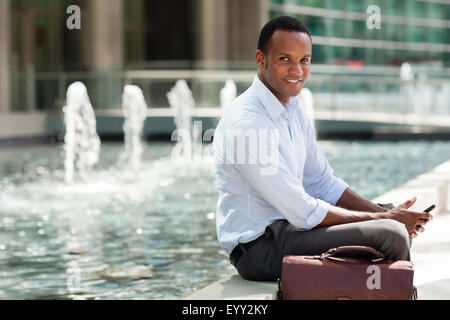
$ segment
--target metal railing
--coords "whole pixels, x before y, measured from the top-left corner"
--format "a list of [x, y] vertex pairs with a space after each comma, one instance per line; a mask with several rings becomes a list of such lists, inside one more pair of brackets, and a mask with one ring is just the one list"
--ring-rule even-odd
[[[257, 70], [239, 71], [217, 70], [142, 70], [107, 72], [84, 71], [80, 72], [35, 72], [31, 67], [24, 72], [11, 73], [12, 111], [37, 111], [60, 112], [65, 103], [65, 95], [67, 86], [76, 81], [82, 81], [87, 86], [92, 105], [97, 110], [121, 109], [121, 97], [124, 84], [134, 84], [140, 86], [150, 108], [168, 108], [169, 104], [166, 95], [178, 79], [185, 79], [192, 90], [197, 108], [219, 108], [219, 94], [227, 79], [232, 79], [236, 83], [238, 94], [242, 93], [251, 83]], [[420, 77], [411, 81], [400, 81], [398, 67], [365, 67], [357, 69], [343, 66], [328, 66], [314, 65], [306, 86], [313, 94], [316, 110], [331, 111], [356, 111], [428, 114], [429, 113], [450, 115], [450, 72], [444, 69], [427, 73], [427, 78]]]

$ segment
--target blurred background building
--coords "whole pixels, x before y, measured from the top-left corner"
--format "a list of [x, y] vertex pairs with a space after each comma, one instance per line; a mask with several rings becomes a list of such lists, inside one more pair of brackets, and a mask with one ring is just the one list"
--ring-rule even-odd
[[[77, 80], [85, 82], [96, 114], [113, 117], [121, 106], [121, 97], [124, 84], [131, 83], [140, 85], [151, 109], [161, 111], [155, 115], [167, 116], [163, 111], [169, 107], [166, 95], [177, 79], [187, 79], [199, 109], [207, 110], [219, 107], [219, 92], [228, 78], [235, 80], [240, 94], [251, 83], [256, 71], [254, 57], [259, 31], [268, 19], [281, 15], [292, 15], [304, 22], [310, 30], [313, 40], [312, 73], [306, 86], [313, 92], [317, 111], [354, 111], [450, 114], [449, 92], [450, 66], [450, 1], [444, 0], [172, 0], [0, 0], [0, 138], [33, 135], [58, 129], [58, 121], [54, 117], [58, 117], [65, 102], [65, 92], [69, 84]], [[400, 67], [405, 61], [412, 65], [414, 88], [424, 99], [415, 104], [410, 101], [406, 107], [401, 93], [405, 83], [400, 80]], [[65, 23], [72, 14], [65, 12], [70, 5], [77, 5], [81, 10], [81, 29], [70, 30]], [[380, 7], [381, 29], [372, 29], [367, 26], [369, 15], [366, 10], [371, 4]]]

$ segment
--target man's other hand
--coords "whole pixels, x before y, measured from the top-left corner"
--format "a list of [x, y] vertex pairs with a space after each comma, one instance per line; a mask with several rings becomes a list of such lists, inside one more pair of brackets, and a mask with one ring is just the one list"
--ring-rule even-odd
[[388, 215], [390, 219], [396, 220], [404, 224], [411, 238], [412, 237], [416, 237], [418, 232], [424, 232], [424, 227], [426, 223], [430, 221], [433, 217], [430, 213], [420, 212], [408, 210], [416, 201], [418, 198], [414, 197], [407, 201], [388, 211]]

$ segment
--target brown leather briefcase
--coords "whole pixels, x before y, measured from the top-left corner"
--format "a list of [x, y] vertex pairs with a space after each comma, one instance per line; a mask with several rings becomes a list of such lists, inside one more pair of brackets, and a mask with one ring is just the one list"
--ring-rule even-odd
[[281, 277], [277, 294], [277, 299], [290, 300], [400, 300], [417, 299], [417, 291], [413, 284], [413, 264], [409, 261], [393, 261], [385, 260], [384, 255], [371, 247], [359, 246], [344, 246], [331, 249], [327, 252], [317, 256], [286, 255], [283, 260]]

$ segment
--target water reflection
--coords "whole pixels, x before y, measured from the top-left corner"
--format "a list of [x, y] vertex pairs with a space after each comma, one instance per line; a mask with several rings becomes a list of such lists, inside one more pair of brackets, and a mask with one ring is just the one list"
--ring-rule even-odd
[[[122, 144], [104, 144], [102, 154], [91, 178], [92, 183], [78, 182], [68, 185], [64, 183], [63, 165], [58, 157], [61, 146], [43, 146], [4, 149], [0, 157], [0, 298], [19, 299], [176, 299], [227, 274], [232, 268], [216, 240], [215, 219], [216, 194], [213, 163], [180, 166], [170, 163], [171, 144], [153, 143], [145, 146], [140, 171], [131, 174], [117, 165], [117, 156], [122, 150]], [[386, 143], [320, 141], [319, 143], [337, 174], [365, 196], [371, 198], [450, 158], [450, 142], [414, 142]]]

